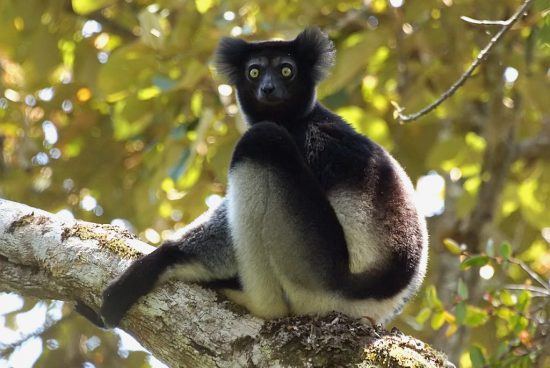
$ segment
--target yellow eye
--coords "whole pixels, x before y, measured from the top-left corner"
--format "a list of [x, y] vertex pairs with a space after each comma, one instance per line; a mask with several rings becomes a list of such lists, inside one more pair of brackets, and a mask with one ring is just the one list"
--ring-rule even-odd
[[260, 73], [259, 69], [255, 68], [251, 68], [249, 71], [249, 76], [254, 79], [259, 77]]
[[286, 66], [281, 69], [281, 73], [283, 77], [288, 78], [292, 76], [292, 69], [290, 67]]

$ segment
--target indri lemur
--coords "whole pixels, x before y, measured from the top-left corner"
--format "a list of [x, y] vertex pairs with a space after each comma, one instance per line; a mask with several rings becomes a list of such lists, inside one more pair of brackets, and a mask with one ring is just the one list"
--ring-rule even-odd
[[227, 195], [219, 207], [203, 215], [190, 225], [180, 240], [167, 242], [150, 254], [135, 262], [105, 290], [101, 314], [108, 325], [117, 325], [128, 309], [159, 282], [173, 277], [224, 290], [229, 298], [243, 305], [255, 315], [268, 319], [292, 314], [325, 313], [335, 310], [357, 317], [368, 316], [378, 322], [386, 322], [400, 311], [405, 303], [420, 286], [426, 270], [428, 244], [425, 220], [418, 212], [413, 200], [413, 186], [400, 165], [380, 146], [356, 132], [341, 118], [322, 106], [316, 99], [315, 89], [334, 62], [335, 51], [332, 42], [317, 28], [309, 28], [290, 41], [267, 41], [252, 43], [228, 37], [221, 40], [215, 58], [216, 70], [235, 86], [241, 111], [250, 127], [236, 145], [230, 165]]

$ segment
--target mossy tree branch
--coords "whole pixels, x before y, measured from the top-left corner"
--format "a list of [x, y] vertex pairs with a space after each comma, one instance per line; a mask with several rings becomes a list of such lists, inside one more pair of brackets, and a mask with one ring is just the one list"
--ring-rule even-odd
[[[180, 282], [168, 282], [145, 297], [131, 309], [120, 326], [131, 334], [161, 360], [173, 367], [224, 367], [247, 366], [263, 367], [280, 366], [355, 366], [359, 363], [375, 366], [410, 367], [451, 365], [444, 356], [415, 339], [395, 331], [391, 333], [381, 329], [374, 329], [340, 314], [333, 314], [322, 318], [308, 317], [295, 317], [266, 322], [251, 316], [214, 292]], [[62, 219], [55, 215], [0, 198], [0, 291], [12, 291], [41, 298], [63, 300], [71, 302], [80, 301], [97, 312], [101, 301], [100, 295], [106, 284], [125, 269], [133, 260], [154, 249], [123, 229], [113, 226]]]

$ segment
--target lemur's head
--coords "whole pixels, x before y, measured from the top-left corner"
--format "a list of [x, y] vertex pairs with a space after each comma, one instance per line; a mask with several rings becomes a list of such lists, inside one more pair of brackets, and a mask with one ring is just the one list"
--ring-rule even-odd
[[215, 58], [215, 63], [217, 71], [224, 76], [236, 87], [239, 104], [248, 122], [252, 124], [256, 122], [268, 120], [283, 124], [290, 122], [308, 113], [312, 108], [315, 101], [315, 85], [323, 79], [334, 62], [335, 50], [333, 44], [324, 33], [317, 28], [307, 28], [292, 41], [275, 41], [247, 42], [241, 39], [229, 38], [223, 38], [218, 47]]

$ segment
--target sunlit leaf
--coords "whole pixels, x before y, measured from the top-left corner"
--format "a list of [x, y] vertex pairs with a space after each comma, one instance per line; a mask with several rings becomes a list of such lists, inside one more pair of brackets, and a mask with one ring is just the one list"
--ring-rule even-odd
[[161, 93], [161, 90], [156, 86], [152, 86], [139, 90], [137, 95], [138, 99], [143, 100], [147, 100], [153, 98], [157, 96]]
[[331, 74], [321, 86], [320, 93], [321, 97], [332, 94], [342, 89], [354, 84], [355, 80], [358, 86], [362, 78], [361, 72], [363, 71], [368, 60], [367, 55], [372, 55], [376, 49], [381, 40], [369, 37], [368, 39], [365, 33], [359, 35], [361, 40], [348, 47], [341, 47], [338, 51], [336, 64]]
[[517, 306], [518, 310], [522, 312], [526, 310], [530, 302], [531, 298], [531, 294], [528, 290], [524, 290], [522, 291], [521, 291], [518, 297]]
[[460, 266], [463, 270], [467, 269], [471, 267], [480, 267], [485, 265], [490, 262], [490, 258], [487, 256], [481, 255], [477, 255], [466, 259], [462, 262]]
[[478, 152], [482, 152], [485, 148], [486, 146], [486, 142], [484, 138], [472, 132], [468, 132], [465, 137], [466, 144], [472, 149]]
[[444, 311], [440, 311], [433, 314], [431, 320], [431, 325], [432, 329], [437, 330], [441, 328], [445, 322], [445, 318]]
[[516, 304], [517, 302], [517, 297], [513, 295], [507, 290], [502, 290], [500, 293], [499, 297], [503, 304], [507, 306], [512, 306]]
[[461, 278], [459, 278], [458, 283], [458, 295], [463, 299], [468, 299], [469, 294], [468, 291], [468, 287]]
[[479, 346], [475, 345], [469, 349], [470, 358], [472, 365], [473, 368], [482, 368], [486, 364], [486, 360], [484, 354], [482, 350]]
[[426, 300], [428, 304], [429, 307], [440, 310], [444, 307], [443, 306], [441, 300], [438, 298], [436, 289], [434, 285], [431, 285], [427, 287], [426, 292]]
[[447, 329], [445, 332], [445, 336], [448, 337], [452, 336], [458, 330], [458, 326], [456, 323], [453, 323], [449, 324]]
[[114, 137], [119, 140], [127, 139], [135, 136], [143, 132], [151, 122], [153, 117], [151, 105], [151, 101], [144, 101], [132, 96], [132, 97], [117, 102], [114, 109], [113, 118]]
[[512, 248], [510, 244], [506, 242], [503, 243], [502, 242], [499, 248], [499, 253], [503, 258], [508, 259], [509, 259], [512, 253]]
[[79, 14], [85, 15], [102, 8], [114, 2], [114, 0], [72, 0], [72, 6], [75, 12]]
[[464, 324], [471, 327], [475, 327], [480, 326], [486, 323], [488, 319], [488, 315], [486, 311], [480, 308], [470, 305], [466, 305], [466, 315], [464, 319]]
[[195, 159], [193, 164], [188, 168], [177, 182], [178, 188], [183, 189], [181, 190], [187, 189], [194, 185], [198, 180], [201, 174], [202, 160]]
[[358, 131], [366, 135], [387, 149], [391, 150], [393, 145], [391, 139], [387, 123], [382, 119], [371, 114], [367, 114], [364, 110], [356, 106], [346, 106], [337, 110], [338, 115], [339, 115]]
[[460, 255], [461, 253], [461, 248], [459, 244], [457, 242], [450, 238], [445, 238], [444, 240], [443, 238], [443, 243], [447, 250], [451, 253], [456, 255]]
[[416, 322], [420, 324], [421, 325], [423, 325], [431, 315], [431, 309], [426, 307], [422, 309], [416, 317]]
[[136, 43], [121, 47], [112, 54], [109, 60], [100, 70], [98, 78], [98, 86], [99, 90], [106, 98], [110, 102], [115, 102], [124, 98], [137, 88], [150, 86], [155, 72], [156, 58], [153, 50], [141, 44]]
[[202, 14], [206, 13], [206, 12], [216, 4], [217, 4], [217, 0], [195, 0], [195, 3], [197, 11]]
[[165, 37], [165, 29], [161, 23], [162, 18], [161, 18], [160, 14], [151, 12], [146, 8], [139, 13], [138, 17], [141, 29], [141, 37], [144, 43], [149, 46], [156, 49], [160, 49], [163, 45]]

